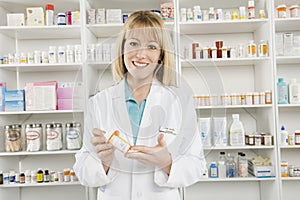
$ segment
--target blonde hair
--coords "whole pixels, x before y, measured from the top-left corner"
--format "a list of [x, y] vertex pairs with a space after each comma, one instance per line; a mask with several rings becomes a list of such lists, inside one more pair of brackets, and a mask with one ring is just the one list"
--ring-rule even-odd
[[116, 48], [117, 46], [117, 52], [116, 57], [112, 64], [112, 72], [114, 80], [118, 82], [123, 79], [125, 74], [127, 71], [124, 61], [123, 56], [124, 44], [128, 31], [132, 30], [138, 26], [141, 26], [145, 28], [151, 28], [150, 34], [153, 35], [157, 39], [161, 49], [160, 63], [156, 71], [156, 78], [164, 85], [170, 86], [175, 84], [175, 60], [173, 44], [169, 33], [164, 27], [164, 23], [160, 17], [156, 14], [150, 11], [134, 11], [128, 18], [123, 26], [118, 38]]

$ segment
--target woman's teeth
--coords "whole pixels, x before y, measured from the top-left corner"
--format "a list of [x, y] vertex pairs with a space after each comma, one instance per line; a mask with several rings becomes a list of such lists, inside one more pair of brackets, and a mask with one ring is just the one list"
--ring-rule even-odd
[[145, 63], [135, 62], [134, 60], [133, 64], [138, 67], [144, 67], [148, 65], [149, 64]]

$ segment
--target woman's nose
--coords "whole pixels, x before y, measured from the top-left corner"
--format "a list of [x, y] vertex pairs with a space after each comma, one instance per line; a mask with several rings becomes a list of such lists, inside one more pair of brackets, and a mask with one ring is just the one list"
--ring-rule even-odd
[[146, 47], [142, 46], [143, 47], [138, 48], [136, 53], [136, 57], [140, 59], [144, 59], [146, 56], [146, 49], [147, 51]]

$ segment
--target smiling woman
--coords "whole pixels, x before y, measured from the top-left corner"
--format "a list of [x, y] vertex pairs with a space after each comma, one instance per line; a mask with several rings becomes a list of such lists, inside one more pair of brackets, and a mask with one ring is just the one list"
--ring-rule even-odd
[[118, 57], [114, 60], [112, 71], [117, 84], [100, 92], [90, 99], [87, 117], [85, 119], [85, 130], [83, 147], [76, 155], [76, 161], [74, 168], [82, 185], [93, 187], [99, 187], [98, 194], [98, 199], [105, 200], [127, 200], [134, 199], [153, 200], [180, 200], [179, 187], [188, 186], [198, 181], [206, 172], [206, 164], [202, 148], [201, 137], [198, 131], [196, 113], [194, 109], [191, 90], [184, 83], [179, 87], [175, 87], [175, 72], [174, 55], [170, 36], [164, 27], [164, 23], [158, 15], [149, 11], [136, 11], [127, 19], [117, 42]]

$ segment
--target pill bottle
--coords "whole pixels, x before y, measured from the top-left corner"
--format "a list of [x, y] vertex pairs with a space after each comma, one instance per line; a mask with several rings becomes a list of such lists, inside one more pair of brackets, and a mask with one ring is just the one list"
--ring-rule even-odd
[[268, 56], [268, 43], [264, 40], [260, 40], [259, 47], [259, 55], [260, 57], [264, 57]]
[[248, 57], [256, 57], [256, 45], [253, 40], [250, 40], [247, 47], [247, 53]]
[[113, 133], [107, 141], [109, 142], [107, 143], [110, 143], [120, 151], [124, 153], [124, 154], [128, 152], [130, 150], [131, 146], [125, 139], [120, 136], [119, 131], [115, 130], [117, 131], [114, 131]]
[[283, 4], [281, 5], [280, 5], [276, 8], [277, 12], [277, 17], [280, 18], [286, 18], [287, 16], [286, 7], [287, 6]]
[[293, 5], [289, 8], [290, 12], [290, 17], [293, 18], [298, 18], [299, 16], [299, 5]]
[[289, 172], [288, 171], [288, 162], [284, 161], [282, 161], [281, 164], [281, 177], [288, 177]]
[[295, 145], [300, 145], [300, 130], [295, 130]]

